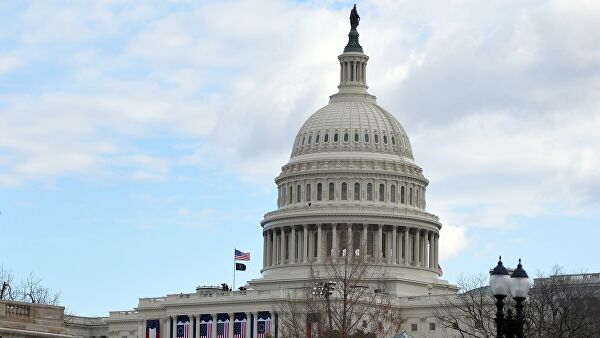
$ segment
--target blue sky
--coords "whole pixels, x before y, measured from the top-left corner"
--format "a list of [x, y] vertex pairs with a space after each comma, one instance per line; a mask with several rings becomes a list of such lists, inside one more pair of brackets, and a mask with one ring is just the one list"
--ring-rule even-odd
[[[132, 309], [138, 298], [193, 291], [196, 285], [231, 282], [232, 247], [253, 252], [248, 272], [238, 274], [238, 282], [259, 276], [262, 240], [259, 223], [264, 213], [277, 207], [274, 178], [289, 157], [293, 138], [304, 120], [324, 104], [337, 87], [337, 58], [346, 42], [350, 2], [244, 1], [175, 1], [156, 3], [113, 0], [101, 2], [3, 2], [0, 6], [0, 260], [18, 279], [34, 271], [50, 289], [62, 291], [61, 300], [72, 314], [105, 315], [111, 310]], [[595, 252], [598, 237], [600, 181], [600, 36], [588, 33], [600, 30], [600, 5], [593, 1], [501, 1], [363, 1], [359, 3], [361, 44], [370, 58], [368, 76], [371, 93], [402, 122], [411, 140], [416, 160], [429, 180], [427, 209], [442, 218], [441, 261], [447, 279], [455, 282], [460, 275], [485, 272], [501, 253], [512, 266], [520, 256], [531, 275], [559, 264], [568, 272], [600, 271]]]

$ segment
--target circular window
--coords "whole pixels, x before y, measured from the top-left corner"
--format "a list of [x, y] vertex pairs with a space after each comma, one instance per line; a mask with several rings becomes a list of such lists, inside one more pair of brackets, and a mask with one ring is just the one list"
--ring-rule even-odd
[[387, 144], [388, 142], [387, 136], [385, 135], [384, 134], [383, 139], [384, 144]]
[[328, 134], [325, 134], [324, 139], [324, 143], [327, 143], [329, 139], [329, 138]]
[[374, 137], [374, 141], [375, 143], [379, 143], [379, 138], [377, 134], [375, 134]]

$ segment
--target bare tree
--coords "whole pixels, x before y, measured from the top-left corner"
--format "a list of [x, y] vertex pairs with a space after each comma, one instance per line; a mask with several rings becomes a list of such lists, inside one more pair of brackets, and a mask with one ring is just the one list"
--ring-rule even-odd
[[0, 292], [0, 299], [13, 300], [27, 302], [54, 305], [59, 304], [60, 292], [52, 292], [49, 288], [42, 286], [42, 279], [31, 273], [17, 284], [14, 281], [14, 277], [11, 271], [3, 266], [0, 262], [0, 281], [1, 285]]
[[[526, 313], [526, 318], [524, 330], [525, 336], [535, 338], [557, 337], [580, 338], [600, 337], [600, 283], [589, 283], [582, 279], [570, 277], [584, 275], [565, 275], [560, 267], [554, 267], [550, 275], [538, 274], [534, 285], [529, 294], [525, 309]], [[488, 287], [488, 275], [477, 275], [468, 277], [461, 277], [458, 284], [461, 290], [460, 294], [445, 297], [440, 306], [436, 309], [434, 314], [443, 326], [463, 337], [476, 337], [487, 338], [496, 336], [496, 328], [494, 320], [496, 312], [494, 300]], [[505, 301], [513, 306], [513, 300], [509, 298]]]
[[[304, 289], [289, 293], [288, 297], [278, 307], [283, 337], [294, 337], [298, 338], [307, 336], [311, 322], [318, 322], [320, 337], [376, 337], [385, 336], [400, 331], [401, 319], [400, 310], [396, 302], [396, 297], [390, 293], [389, 279], [383, 268], [368, 261], [363, 257], [351, 255], [344, 255], [336, 260], [329, 259], [323, 266], [311, 266], [311, 281]], [[312, 288], [317, 286], [317, 292]]]

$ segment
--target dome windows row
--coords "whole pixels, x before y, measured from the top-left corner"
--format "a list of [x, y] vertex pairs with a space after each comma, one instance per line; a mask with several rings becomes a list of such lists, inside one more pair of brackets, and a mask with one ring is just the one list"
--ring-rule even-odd
[[379, 184], [359, 182], [350, 183], [345, 181], [340, 182], [331, 182], [325, 183], [319, 182], [315, 184], [308, 183], [304, 184], [291, 184], [279, 187], [278, 207], [300, 203], [306, 203], [316, 201], [348, 201], [352, 200], [357, 201], [363, 201], [384, 202], [414, 206], [425, 209], [424, 187], [413, 184], [403, 184], [399, 186], [393, 183], [389, 184], [379, 183]]
[[[299, 137], [296, 143], [297, 146], [311, 145], [314, 141], [314, 144], [319, 144], [321, 141], [320, 133], [316, 133], [314, 140], [313, 140], [313, 133], [304, 134], [301, 139]], [[383, 134], [381, 139], [380, 138], [378, 133], [373, 133], [373, 141], [375, 144], [379, 144], [381, 140], [384, 146], [389, 144], [391, 140], [391, 145], [394, 146], [396, 145], [396, 139], [393, 135], [388, 139], [388, 135]], [[359, 143], [361, 139], [361, 134], [356, 130], [353, 135], [353, 139], [355, 143]], [[343, 134], [343, 142], [347, 144], [350, 140], [350, 132], [346, 130]], [[370, 143], [371, 141], [370, 135], [368, 131], [365, 131], [363, 135], [363, 139], [365, 143]], [[333, 143], [337, 143], [339, 140], [339, 134], [337, 131], [333, 133]], [[325, 132], [322, 142], [324, 143], [328, 143], [330, 138], [329, 136], [329, 132]]]

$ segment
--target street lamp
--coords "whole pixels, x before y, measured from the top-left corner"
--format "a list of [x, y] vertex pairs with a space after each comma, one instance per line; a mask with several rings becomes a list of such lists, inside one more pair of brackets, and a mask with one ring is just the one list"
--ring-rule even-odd
[[[522, 268], [521, 259], [520, 259], [517, 267], [510, 276], [508, 270], [504, 267], [500, 257], [497, 265], [490, 273], [490, 286], [492, 294], [496, 300], [497, 311], [495, 320], [497, 329], [497, 338], [523, 338], [524, 315], [523, 314], [524, 306], [523, 304], [528, 294], [530, 286], [529, 279], [526, 271]], [[503, 311], [504, 307], [504, 300], [509, 294], [516, 302], [515, 308], [517, 313], [514, 319], [512, 316], [512, 311], [509, 307], [506, 318]]]
[[331, 313], [330, 302], [329, 298], [332, 294], [335, 289], [336, 282], [330, 281], [328, 282], [316, 283], [312, 293], [313, 295], [325, 298], [327, 306], [327, 312], [330, 330], [333, 330], [332, 323], [332, 318]]

